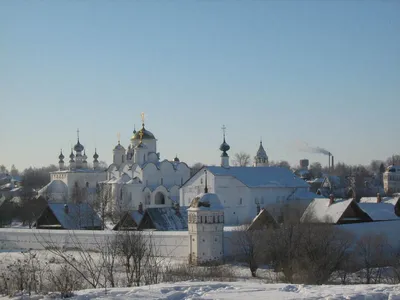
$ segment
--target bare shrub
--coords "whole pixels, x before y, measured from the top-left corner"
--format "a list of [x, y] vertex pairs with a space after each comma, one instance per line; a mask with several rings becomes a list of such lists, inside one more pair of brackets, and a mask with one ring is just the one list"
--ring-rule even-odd
[[381, 282], [383, 269], [390, 264], [390, 258], [388, 254], [391, 252], [389, 246], [386, 236], [381, 234], [366, 234], [359, 239], [356, 243], [356, 246], [354, 251], [358, 259], [357, 261], [359, 265], [361, 278], [368, 284], [373, 283], [377, 283]]
[[151, 258], [153, 255], [153, 244], [150, 236], [145, 236], [143, 232], [139, 231], [121, 231], [116, 234], [115, 246], [117, 250], [117, 255], [119, 262], [123, 265], [125, 274], [126, 284], [128, 287], [135, 286], [139, 286], [144, 278], [145, 268], [150, 266]]
[[232, 269], [228, 266], [220, 265], [198, 266], [191, 265], [187, 264], [178, 264], [180, 265], [167, 266], [164, 271], [164, 282], [192, 281], [190, 280], [206, 281], [234, 281], [236, 277]]
[[301, 226], [302, 233], [301, 234], [302, 237], [297, 259], [298, 272], [301, 277], [303, 282], [307, 284], [323, 284], [329, 279], [334, 272], [338, 270], [343, 262], [347, 259], [352, 243], [352, 235], [334, 226], [323, 224], [317, 225], [305, 225]]
[[249, 268], [251, 273], [252, 277], [256, 277], [256, 272], [260, 264], [263, 260], [265, 254], [266, 230], [249, 230], [249, 225], [243, 225], [233, 233], [232, 240], [233, 245], [234, 249], [233, 251], [237, 260], [241, 262], [245, 262]]
[[83, 286], [80, 274], [73, 268], [68, 264], [64, 263], [56, 270], [51, 270], [48, 274], [48, 280], [52, 286], [54, 292], [59, 292], [62, 299], [63, 298], [68, 298], [73, 296], [73, 291], [83, 288]]
[[43, 263], [37, 256], [37, 254], [30, 250], [22, 253], [22, 258], [18, 258], [12, 263], [6, 266], [4, 270], [2, 270], [0, 278], [2, 279], [0, 285], [0, 292], [9, 295], [14, 295], [15, 293], [24, 291], [30, 296], [32, 292], [37, 293], [43, 292], [45, 281], [45, 273], [48, 271], [47, 264]]

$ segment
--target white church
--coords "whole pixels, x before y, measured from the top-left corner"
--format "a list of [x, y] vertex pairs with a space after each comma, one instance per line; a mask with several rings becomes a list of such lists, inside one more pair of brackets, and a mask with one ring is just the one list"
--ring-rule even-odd
[[160, 160], [160, 154], [157, 150], [157, 140], [153, 133], [145, 128], [143, 113], [141, 130], [134, 130], [128, 148], [123, 147], [118, 137], [118, 143], [113, 150], [113, 161], [106, 170], [99, 168], [98, 155], [96, 149], [93, 158], [93, 168], [88, 168], [87, 158], [84, 147], [79, 140], [79, 132], [77, 143], [71, 151], [69, 165], [65, 166], [63, 152], [59, 157], [59, 171], [51, 172], [51, 182], [39, 192], [55, 202], [66, 202], [70, 200], [74, 186], [85, 187], [89, 195], [94, 196], [98, 186], [108, 187], [111, 194], [112, 208], [123, 211], [137, 210], [139, 206], [143, 209], [154, 207], [170, 207], [178, 204], [182, 207], [187, 207], [205, 189], [205, 173], [208, 172], [208, 188], [211, 193], [217, 194], [224, 208], [224, 225], [236, 225], [250, 222], [262, 208], [266, 208], [276, 219], [281, 216], [284, 205], [288, 203], [299, 203], [305, 207], [317, 196], [309, 191], [309, 185], [303, 180], [292, 173], [289, 169], [269, 166], [267, 155], [261, 141], [255, 157], [253, 167], [242, 167], [230, 166], [228, 152], [230, 148], [226, 141], [224, 128], [223, 141], [219, 148], [222, 153], [220, 166], [206, 166], [190, 178], [190, 169], [186, 163], [182, 162], [176, 157], [171, 160]]
[[223, 141], [220, 147], [221, 155], [221, 162], [220, 166], [205, 166], [185, 183], [180, 189], [180, 206], [187, 206], [204, 190], [206, 182], [205, 178], [208, 173], [208, 190], [212, 193], [217, 194], [224, 208], [224, 223], [229, 226], [250, 223], [262, 208], [268, 209], [272, 216], [278, 219], [282, 216], [285, 204], [294, 203], [298, 205], [299, 209], [303, 209], [317, 196], [313, 193], [309, 192], [309, 184], [297, 176], [290, 170], [285, 168], [269, 166], [266, 152], [261, 141], [255, 158], [253, 167], [244, 167], [230, 166], [228, 152], [230, 148], [225, 139], [225, 133], [224, 131]]
[[116, 206], [124, 211], [137, 209], [141, 203], [144, 209], [151, 207], [171, 207], [174, 203], [179, 204], [179, 187], [190, 178], [190, 169], [186, 163], [182, 162], [176, 157], [172, 160], [165, 160], [160, 161], [160, 154], [157, 150], [157, 140], [153, 134], [145, 128], [144, 120], [144, 116], [142, 113], [142, 127], [139, 131], [134, 130], [127, 150], [118, 142], [113, 151], [113, 162], [109, 167], [107, 171], [107, 180], [101, 183], [111, 185], [113, 197]]
[[76, 186], [84, 189], [87, 193], [87, 197], [94, 197], [96, 190], [97, 184], [102, 181], [106, 180], [107, 174], [105, 170], [100, 168], [98, 159], [99, 157], [95, 148], [93, 156], [93, 165], [90, 169], [88, 166], [87, 157], [84, 146], [80, 142], [79, 135], [79, 131], [78, 129], [77, 143], [71, 150], [69, 157], [69, 163], [67, 166], [64, 161], [65, 157], [61, 149], [59, 156], [59, 170], [50, 173], [50, 183], [37, 192], [38, 194], [43, 196], [53, 202], [70, 202], [73, 195], [73, 191]]

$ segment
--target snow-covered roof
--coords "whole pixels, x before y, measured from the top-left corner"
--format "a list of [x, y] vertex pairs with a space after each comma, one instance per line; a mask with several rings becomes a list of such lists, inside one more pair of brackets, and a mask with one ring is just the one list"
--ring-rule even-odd
[[329, 206], [330, 200], [329, 198], [317, 198], [312, 201], [307, 208], [303, 214], [301, 218], [301, 222], [312, 222], [331, 223], [336, 224], [342, 216], [343, 214], [350, 205], [354, 199], [346, 199], [348, 200], [340, 199], [335, 199], [333, 203]]
[[244, 184], [249, 187], [309, 187], [309, 185], [303, 180], [297, 176], [292, 173], [291, 170], [281, 167], [235, 167], [231, 167], [227, 168], [216, 166], [209, 166], [204, 168], [208, 169], [215, 176], [231, 176], [242, 182]]
[[[62, 227], [65, 229], [77, 229], [97, 227], [101, 227], [101, 220], [94, 210], [87, 203], [77, 204], [72, 203], [68, 203], [68, 214], [65, 210], [64, 204], [60, 203], [49, 203], [48, 207], [53, 213]], [[41, 218], [46, 218], [46, 216], [42, 214]], [[46, 213], [46, 210], [43, 212]]]
[[125, 174], [121, 174], [123, 175], [117, 178], [114, 178], [109, 180], [108, 183], [110, 183], [115, 184], [113, 183], [120, 184], [127, 183], [132, 179], [128, 174], [124, 173]]
[[63, 194], [67, 194], [68, 192], [68, 188], [66, 184], [63, 181], [59, 180], [53, 180], [48, 184], [38, 191], [38, 194], [41, 195], [46, 193], [51, 194], [58, 193]]
[[400, 219], [395, 213], [395, 207], [393, 204], [380, 202], [382, 203], [363, 202], [365, 203], [358, 203], [358, 206], [365, 212], [375, 221], [380, 221], [395, 220]]
[[210, 211], [219, 210], [224, 210], [224, 208], [217, 194], [211, 193], [202, 193], [198, 195], [197, 195], [192, 201], [190, 205], [189, 210], [212, 210]]
[[187, 207], [180, 207], [178, 213], [177, 212], [176, 208], [170, 207], [163, 207], [161, 208], [150, 208], [146, 209], [145, 213], [139, 225], [139, 229], [155, 229], [161, 231], [179, 231], [188, 229], [188, 216]]
[[[398, 203], [399, 199], [399, 197], [381, 197], [381, 203], [385, 203], [393, 205], [395, 205]], [[362, 197], [359, 202], [362, 203], [377, 203], [377, 197]]]

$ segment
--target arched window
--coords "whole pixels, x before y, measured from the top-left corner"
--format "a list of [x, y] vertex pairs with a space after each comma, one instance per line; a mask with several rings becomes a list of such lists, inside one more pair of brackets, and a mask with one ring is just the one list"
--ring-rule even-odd
[[209, 217], [205, 216], [205, 223], [207, 223], [207, 218]]
[[200, 223], [203, 223], [203, 218], [204, 217], [200, 216]]
[[89, 188], [89, 182], [86, 182], [86, 187]]
[[239, 201], [239, 205], [242, 205], [242, 198], [240, 198]]

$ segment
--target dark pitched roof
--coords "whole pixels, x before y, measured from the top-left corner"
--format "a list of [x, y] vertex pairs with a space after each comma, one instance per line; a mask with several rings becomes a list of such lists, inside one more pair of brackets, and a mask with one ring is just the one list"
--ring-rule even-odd
[[139, 225], [139, 229], [153, 229], [161, 231], [173, 231], [188, 230], [188, 216], [187, 207], [180, 207], [178, 214], [175, 208], [171, 207], [164, 207], [162, 208], [150, 208], [146, 209], [145, 213]]
[[128, 229], [137, 229], [143, 217], [144, 213], [145, 212], [140, 213], [137, 209], [133, 211], [125, 213], [119, 222], [114, 226], [113, 230]]
[[48, 203], [48, 210], [46, 209], [39, 218], [37, 223], [38, 223], [39, 228], [41, 224], [40, 219], [46, 218], [46, 213], [50, 210], [59, 223], [63, 229], [75, 229], [96, 228], [101, 227], [101, 220], [94, 210], [87, 203], [77, 204], [72, 203], [68, 203], [68, 213], [65, 209], [64, 204], [60, 203]]
[[266, 209], [262, 209], [258, 215], [254, 218], [248, 229], [249, 230], [261, 230], [265, 228], [275, 228], [279, 225], [276, 221]]

